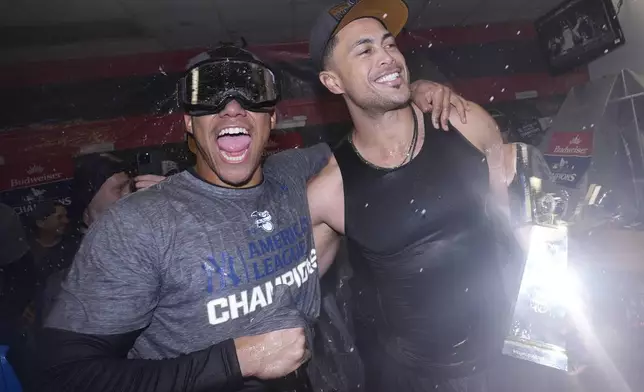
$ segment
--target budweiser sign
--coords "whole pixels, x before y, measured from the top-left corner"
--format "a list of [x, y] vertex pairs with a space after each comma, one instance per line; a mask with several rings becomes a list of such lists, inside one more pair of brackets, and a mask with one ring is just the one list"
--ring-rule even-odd
[[30, 187], [59, 181], [71, 178], [73, 177], [73, 165], [70, 158], [64, 160], [52, 162], [52, 161], [32, 163], [25, 165], [7, 165], [3, 167], [3, 174], [0, 178], [0, 191], [5, 190]]
[[560, 132], [552, 135], [547, 152], [547, 154], [566, 156], [588, 157], [592, 155], [593, 139], [593, 133], [589, 132], [581, 133], [568, 133]]
[[588, 170], [592, 161], [593, 132], [571, 133], [560, 132], [552, 135], [548, 148], [544, 155], [545, 160], [548, 164], [551, 171], [551, 180], [557, 184], [572, 188], [576, 188]]
[[5, 204], [11, 206], [18, 215], [28, 214], [34, 211], [40, 203], [47, 201], [53, 201], [66, 206], [70, 206], [72, 202], [71, 192], [72, 180], [65, 180], [63, 181], [58, 181], [47, 184], [13, 190], [0, 193], [0, 201]]

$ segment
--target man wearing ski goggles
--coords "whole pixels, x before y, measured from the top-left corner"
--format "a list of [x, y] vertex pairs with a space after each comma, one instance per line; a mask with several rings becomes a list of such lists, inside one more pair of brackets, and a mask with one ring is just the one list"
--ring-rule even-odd
[[[85, 238], [48, 319], [42, 341], [43, 380], [49, 390], [108, 392], [117, 390], [170, 392], [175, 391], [266, 391], [305, 390], [307, 381], [289, 376], [310, 357], [311, 329], [320, 313], [321, 297], [316, 254], [306, 196], [306, 181], [326, 165], [332, 152], [326, 144], [274, 154], [261, 164], [262, 153], [276, 121], [275, 106], [280, 99], [277, 74], [247, 50], [225, 45], [194, 59], [180, 81], [178, 91], [187, 131], [194, 136], [196, 167], [172, 176], [158, 185], [124, 198], [99, 217]], [[419, 82], [414, 97], [421, 106], [450, 102], [465, 115], [464, 101], [446, 89], [428, 82]], [[349, 390], [346, 387], [315, 383], [316, 390]]]
[[229, 101], [235, 99], [245, 110], [257, 112], [271, 112], [280, 98], [279, 86], [275, 75], [269, 67], [260, 61], [253, 58], [242, 60], [226, 58], [206, 58], [191, 66], [179, 81], [178, 86], [178, 97], [186, 113], [195, 116], [211, 115], [221, 112]]

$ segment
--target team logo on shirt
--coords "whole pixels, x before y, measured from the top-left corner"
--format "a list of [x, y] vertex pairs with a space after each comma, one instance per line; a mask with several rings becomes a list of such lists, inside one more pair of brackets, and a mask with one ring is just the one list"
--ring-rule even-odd
[[[278, 223], [272, 221], [269, 212], [256, 212], [252, 213], [254, 234], [247, 237], [248, 242], [230, 245], [226, 241], [223, 247], [202, 259], [199, 266], [208, 295], [206, 305], [208, 320], [211, 325], [218, 325], [247, 316], [273, 303], [274, 287], [281, 285], [289, 286], [294, 300], [297, 304], [310, 298], [310, 292], [317, 283], [318, 266], [316, 253], [311, 240], [311, 224], [309, 215]], [[271, 232], [264, 227], [269, 223]]]
[[272, 217], [268, 211], [256, 211], [251, 214], [251, 218], [255, 218], [255, 223], [257, 227], [262, 229], [266, 232], [271, 232], [274, 230], [274, 226], [272, 222]]

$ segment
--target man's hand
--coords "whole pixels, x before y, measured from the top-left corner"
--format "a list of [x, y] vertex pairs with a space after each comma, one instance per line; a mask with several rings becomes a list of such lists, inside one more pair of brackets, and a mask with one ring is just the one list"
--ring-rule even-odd
[[[131, 193], [131, 181], [129, 176], [124, 171], [113, 175], [104, 182], [92, 199], [89, 205], [84, 212], [83, 220], [88, 227], [108, 208], [117, 201]], [[142, 175], [134, 178], [134, 182], [136, 190], [142, 190], [154, 185], [164, 180], [166, 177], [154, 175]]]
[[235, 339], [235, 344], [241, 372], [244, 377], [255, 377], [266, 380], [279, 378], [291, 373], [300, 367], [309, 357], [309, 353], [306, 347], [306, 339], [303, 327], [270, 332], [266, 334]]
[[125, 172], [119, 172], [108, 178], [101, 186], [83, 213], [83, 219], [86, 225], [89, 227], [110, 206], [121, 198], [130, 193], [130, 179]]
[[157, 184], [166, 179], [166, 177], [152, 174], [145, 175], [141, 175], [134, 178], [134, 184], [137, 191], [148, 188]]
[[412, 98], [413, 102], [424, 112], [432, 112], [432, 122], [435, 128], [443, 127], [441, 128], [447, 132], [450, 112], [453, 105], [456, 110], [462, 123], [466, 123], [466, 112], [470, 110], [469, 102], [453, 92], [449, 87], [433, 82], [423, 80], [419, 80], [411, 84]]

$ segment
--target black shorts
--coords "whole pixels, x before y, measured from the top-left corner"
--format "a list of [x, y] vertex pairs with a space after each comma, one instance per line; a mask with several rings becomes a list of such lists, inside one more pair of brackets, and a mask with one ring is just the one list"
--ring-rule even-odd
[[474, 392], [563, 392], [572, 390], [597, 391], [607, 391], [612, 389], [606, 388], [587, 388], [577, 389], [570, 387], [571, 377], [562, 371], [501, 355], [484, 369], [480, 369], [470, 376], [441, 381], [433, 381], [416, 371], [405, 368], [390, 360], [384, 360], [384, 355], [370, 355], [366, 352], [363, 358], [365, 369], [366, 386], [365, 391], [372, 392]]
[[378, 328], [372, 323], [364, 322], [362, 319], [356, 322], [356, 343], [363, 362], [366, 388], [366, 392], [423, 392], [427, 391], [446, 392], [500, 392], [490, 387], [490, 369], [472, 369], [473, 372], [462, 369], [453, 369], [453, 374], [442, 373], [437, 375], [435, 370], [430, 375], [430, 370], [425, 371], [421, 368], [402, 363], [387, 352], [386, 343], [378, 337], [377, 332]]
[[363, 359], [365, 367], [366, 391], [373, 392], [423, 392], [427, 391], [446, 392], [498, 392], [490, 387], [490, 371], [485, 368], [467, 377], [438, 381], [430, 377], [426, 377], [414, 370], [408, 369], [392, 361], [388, 360], [382, 355], [369, 355]]

